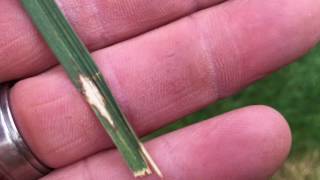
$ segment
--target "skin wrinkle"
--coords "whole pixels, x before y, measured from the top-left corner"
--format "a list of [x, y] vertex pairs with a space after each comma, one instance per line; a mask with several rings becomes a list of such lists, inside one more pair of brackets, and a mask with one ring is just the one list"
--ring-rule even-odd
[[12, 40], [11, 41], [7, 43], [3, 42], [0, 41], [0, 47], [1, 45], [0, 53], [6, 53], [10, 54], [7, 52], [7, 49], [11, 48], [12, 46], [16, 46], [16, 42], [20, 40], [22, 40], [20, 39], [24, 37], [22, 36], [15, 36], [17, 37], [12, 37]]
[[[224, 61], [224, 57], [223, 57], [217, 53], [221, 50], [220, 48], [221, 44], [218, 43], [223, 36], [223, 40], [221, 41], [227, 42], [225, 35], [221, 36], [211, 29], [218, 29], [217, 24], [220, 28], [222, 22], [225, 22], [221, 14], [214, 13], [214, 9], [219, 8], [225, 4], [218, 5], [220, 6], [210, 8], [212, 9], [211, 17], [213, 18], [202, 17], [202, 22], [199, 21], [196, 14], [187, 19], [191, 19], [190, 27], [196, 29], [197, 29], [198, 39], [200, 42], [200, 47], [202, 47], [202, 54], [204, 55], [204, 59], [207, 59], [209, 67], [212, 67], [212, 73], [211, 77], [213, 80], [211, 81], [214, 92], [215, 97], [220, 97], [220, 89], [224, 89], [220, 81], [223, 82], [221, 77], [230, 77], [222, 74], [230, 71], [224, 71], [224, 68], [221, 69], [221, 63], [219, 63]], [[218, 82], [219, 78], [221, 79]]]
[[[189, 26], [191, 27], [195, 27], [195, 29], [194, 30], [198, 40], [201, 53], [203, 56], [204, 61], [207, 63], [207, 67], [211, 70], [208, 71], [212, 74], [207, 75], [213, 79], [210, 81], [212, 88], [213, 97], [215, 97], [217, 98], [212, 101], [215, 101], [220, 97], [219, 92], [218, 85], [216, 84], [217, 80], [217, 69], [213, 60], [215, 59], [213, 55], [213, 53], [211, 53], [212, 45], [211, 45], [213, 41], [209, 41], [207, 37], [210, 37], [209, 33], [205, 29], [205, 28], [200, 29], [199, 27], [201, 26], [197, 20], [192, 16], [194, 15], [190, 15], [188, 19], [190, 20], [189, 23], [190, 23]], [[198, 2], [200, 0], [194, 0]]]
[[40, 104], [34, 104], [32, 105], [33, 109], [42, 108], [50, 107], [51, 106], [57, 103], [57, 102], [61, 102], [65, 100], [64, 99], [66, 95], [62, 96], [59, 96], [55, 98], [52, 100], [47, 101], [39, 103]]
[[[0, 38], [1, 44], [7, 44], [12, 41], [12, 38], [16, 39], [18, 36], [19, 41], [14, 45], [13, 44], [11, 49], [6, 48], [6, 52], [0, 52], [0, 59], [1, 59], [0, 63], [5, 62], [7, 65], [7, 70], [1, 71], [0, 74], [0, 82], [5, 81], [1, 79], [9, 73], [15, 74], [19, 73], [19, 70], [28, 67], [32, 67], [27, 61], [26, 61], [28, 57], [33, 56], [36, 58], [40, 58], [37, 53], [29, 53], [32, 52], [39, 52], [34, 49], [34, 47], [38, 47], [38, 41], [36, 40], [37, 34], [31, 24], [26, 23], [27, 19], [26, 14], [22, 12], [16, 12], [17, 7], [20, 7], [18, 1], [13, 0], [11, 1], [1, 1], [0, 6], [2, 7], [3, 11], [0, 12], [0, 22], [10, 20], [11, 24], [9, 29], [9, 24], [1, 24], [0, 29], [6, 29], [2, 35], [2, 38]], [[23, 67], [16, 65], [20, 62], [26, 62]], [[34, 67], [38, 67], [38, 62], [32, 65]], [[13, 56], [20, 57], [16, 59], [12, 59]], [[44, 63], [41, 67], [47, 68]], [[36, 62], [30, 59], [28, 60], [32, 62]], [[22, 28], [25, 31], [21, 31]], [[38, 50], [42, 50], [40, 47]], [[19, 51], [15, 50], [19, 48]], [[48, 53], [48, 50], [44, 51]], [[3, 66], [2, 63], [0, 66]]]
[[[101, 148], [105, 146], [107, 144], [105, 143], [110, 143], [110, 141], [107, 136], [105, 132], [101, 126], [98, 122], [99, 121], [95, 121], [92, 123], [88, 124], [86, 119], [91, 119], [92, 116], [91, 111], [87, 110], [88, 111], [90, 116], [89, 116], [83, 120], [81, 119], [75, 119], [71, 121], [72, 119], [67, 120], [70, 122], [73, 122], [75, 123], [72, 123], [72, 128], [67, 129], [57, 125], [57, 124], [53, 123], [52, 125], [48, 125], [49, 129], [47, 130], [52, 133], [47, 134], [49, 135], [47, 136], [52, 137], [52, 141], [56, 141], [57, 143], [62, 139], [64, 139], [64, 134], [69, 133], [67, 134], [72, 134], [72, 136], [63, 142], [65, 142], [65, 143], [55, 147], [48, 149], [48, 152], [43, 152], [44, 154], [57, 153], [57, 154], [61, 153], [68, 154], [72, 154], [69, 149], [73, 146], [81, 148], [81, 146], [87, 142], [91, 144], [96, 146], [98, 141], [93, 141], [93, 139], [87, 137], [93, 137], [97, 135], [97, 136], [101, 142], [99, 142]], [[63, 128], [65, 130], [60, 132], [57, 136], [55, 133], [54, 129], [61, 129]], [[79, 129], [82, 131], [78, 134], [76, 130], [76, 133], [72, 133], [75, 129]], [[107, 141], [101, 141], [102, 136], [103, 137], [109, 140]], [[66, 110], [66, 113], [62, 112], [60, 113], [62, 114], [70, 114], [70, 112], [68, 113], [68, 110]], [[54, 118], [52, 122], [56, 122], [60, 120], [61, 119], [56, 119], [55, 121]], [[92, 151], [88, 151], [88, 153], [92, 153]], [[30, 113], [33, 114], [40, 114], [38, 113]], [[47, 119], [46, 117], [42, 117], [42, 118]], [[67, 125], [68, 128], [71, 125]], [[86, 149], [84, 146], [83, 148]], [[63, 119], [65, 118], [60, 118]]]
[[7, 42], [4, 42], [4, 48], [1, 44], [1, 46], [0, 55], [4, 57], [2, 61], [1, 59], [1, 67], [4, 67], [5, 69], [1, 71], [5, 72], [9, 69], [11, 69], [7, 67], [15, 68], [19, 68], [18, 66], [20, 63], [25, 61], [27, 62], [26, 63], [27, 66], [31, 65], [35, 65], [35, 62], [31, 60], [30, 61], [26, 61], [33, 58], [37, 59], [38, 58], [42, 58], [41, 55], [41, 51], [45, 49], [43, 48], [35, 48], [36, 46], [36, 44], [29, 44], [26, 51], [23, 51], [21, 54], [25, 53], [23, 52], [28, 52], [28, 54], [25, 54], [25, 56], [15, 62], [10, 61], [10, 59], [5, 57], [10, 57], [12, 52], [11, 53], [10, 49], [20, 49], [25, 45], [23, 44], [19, 44], [16, 42], [22, 41], [26, 41], [30, 38], [28, 36], [24, 36], [18, 35], [16, 36], [11, 38], [10, 42], [6, 44], [5, 43]]
[[[60, 69], [60, 71], [63, 71], [61, 67], [60, 68], [56, 68], [52, 70], [51, 77], [49, 74], [51, 73], [44, 73], [39, 76], [38, 77], [42, 80], [49, 78], [48, 81], [53, 82], [45, 86], [41, 86], [44, 84], [40, 81], [37, 81], [39, 82], [34, 84], [35, 87], [40, 88], [37, 90], [42, 91], [42, 90], [46, 91], [46, 93], [42, 95], [40, 99], [38, 98], [33, 99], [33, 101], [28, 102], [28, 106], [31, 107], [41, 107], [39, 106], [45, 107], [46, 104], [49, 104], [55, 102], [59, 102], [59, 100], [57, 99], [64, 100], [68, 97], [72, 96], [72, 99], [77, 99], [81, 98], [80, 94], [75, 90], [77, 89], [73, 89], [67, 93], [61, 93], [61, 91], [57, 91], [53, 89], [57, 89], [74, 87], [68, 82], [70, 81], [60, 84], [56, 83], [52, 83], [55, 82], [60, 81], [67, 78], [67, 75], [64, 73], [57, 73]], [[22, 88], [27, 88], [23, 82], [24, 81], [20, 81], [15, 84], [15, 86]], [[26, 81], [30, 81], [37, 80], [37, 77], [33, 77], [25, 80]], [[32, 91], [30, 92], [25, 92], [25, 96], [29, 96]], [[52, 96], [53, 93], [56, 96]], [[22, 101], [24, 101], [24, 98], [22, 98]]]
[[[241, 46], [236, 41], [234, 38], [233, 31], [229, 26], [227, 7], [230, 2], [229, 1], [219, 6], [222, 8], [218, 8], [217, 12], [213, 11], [208, 15], [207, 19], [215, 19], [212, 17], [217, 17], [216, 22], [212, 22], [208, 23], [208, 29], [218, 29], [220, 30], [216, 31], [224, 34], [216, 34], [215, 38], [211, 38], [207, 44], [213, 44], [211, 49], [211, 53], [212, 59], [216, 72], [216, 79], [215, 77], [216, 82], [218, 99], [221, 99], [230, 95], [235, 91], [229, 93], [228, 89], [236, 89], [240, 87], [245, 86], [241, 80], [240, 80], [243, 76], [242, 70], [246, 70], [241, 68], [241, 64], [243, 60], [240, 51]], [[220, 41], [224, 41], [227, 42], [224, 48], [228, 49], [228, 51], [219, 51]], [[228, 71], [231, 67], [234, 71]], [[212, 35], [208, 34], [208, 37], [212, 37]], [[220, 26], [217, 28], [217, 23]], [[215, 15], [219, 14], [219, 16]], [[221, 36], [221, 38], [218, 37]], [[229, 86], [232, 85], [232, 87]]]
[[[53, 119], [51, 113], [46, 116], [41, 115], [40, 117], [35, 115], [40, 115], [42, 110], [38, 108], [33, 108], [29, 109], [33, 112], [26, 112], [24, 113], [35, 114], [34, 118], [45, 119], [51, 118], [52, 120], [50, 124], [37, 124], [39, 129], [44, 129], [49, 138], [51, 136], [52, 141], [58, 143], [62, 139], [64, 139], [64, 135], [67, 133], [71, 135], [72, 130], [77, 129], [81, 130], [80, 137], [77, 132], [73, 137], [69, 137], [67, 141], [64, 141], [65, 143], [55, 147], [48, 149], [48, 152], [42, 152], [45, 154], [49, 153], [50, 154], [54, 152], [57, 153], [71, 153], [68, 149], [72, 146], [77, 146], [85, 144], [84, 142], [92, 142], [91, 139], [86, 137], [94, 137], [92, 135], [100, 134], [99, 137], [106, 137], [106, 134], [102, 131], [99, 123], [95, 121], [92, 123], [88, 124], [88, 118], [83, 118], [79, 120], [75, 120], [71, 121], [71, 118], [65, 122], [75, 122], [72, 125], [65, 124], [68, 128], [70, 125], [74, 128], [67, 129], [60, 125], [55, 123], [61, 119], [65, 119], [65, 115], [59, 116], [55, 119]], [[65, 109], [66, 113], [60, 110], [60, 115], [65, 114], [73, 114], [72, 111], [66, 110]], [[55, 129], [60, 129], [60, 133], [56, 135]], [[105, 142], [101, 143], [100, 142], [100, 146], [105, 146]], [[41, 107], [44, 111], [46, 111], [46, 107]], [[90, 116], [86, 116], [91, 118], [92, 116], [89, 112]], [[51, 106], [52, 109], [56, 106]], [[65, 106], [69, 109], [68, 106], [69, 105]], [[78, 127], [84, 127], [82, 128], [76, 128]], [[92, 153], [90, 150], [88, 153]], [[33, 130], [31, 128], [30, 132]], [[87, 110], [85, 111], [92, 112]], [[90, 132], [90, 134], [87, 133]], [[95, 145], [97, 144], [92, 144]]]

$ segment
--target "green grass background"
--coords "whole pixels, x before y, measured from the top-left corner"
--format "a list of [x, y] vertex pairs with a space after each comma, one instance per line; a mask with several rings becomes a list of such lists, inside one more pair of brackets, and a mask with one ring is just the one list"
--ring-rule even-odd
[[[299, 173], [299, 179], [320, 179], [319, 172], [320, 156], [315, 156], [310, 159], [319, 158], [314, 162], [310, 162], [309, 154], [314, 154], [320, 151], [320, 108], [319, 104], [320, 88], [320, 78], [319, 74], [320, 66], [320, 43], [317, 47], [299, 61], [298, 61], [260, 81], [234, 96], [211, 105], [204, 109], [191, 115], [152, 134], [153, 137], [193, 124], [219, 114], [249, 105], [260, 104], [268, 105], [276, 109], [284, 115], [288, 121], [293, 133], [293, 144], [292, 151], [289, 158], [288, 163], [274, 179], [297, 179], [297, 175], [291, 173]], [[287, 165], [290, 167], [288, 171]], [[308, 173], [305, 172], [309, 169]]]

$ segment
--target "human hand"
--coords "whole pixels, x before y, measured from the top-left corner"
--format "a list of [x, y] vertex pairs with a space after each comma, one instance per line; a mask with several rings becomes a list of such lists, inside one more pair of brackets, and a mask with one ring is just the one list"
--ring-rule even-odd
[[[110, 1], [97, 0], [93, 1], [76, 1], [58, 0], [59, 4], [80, 36], [91, 50], [93, 56], [109, 83], [118, 101], [134, 127], [140, 135], [144, 135], [222, 98], [232, 95], [256, 80], [289, 63], [303, 54], [320, 40], [320, 2], [316, 0], [303, 1], [293, 0], [232, 0], [223, 2], [216, 0], [124, 1], [126, 0]], [[16, 123], [29, 146], [40, 160], [47, 165], [58, 169], [42, 179], [131, 179], [132, 175], [121, 158], [115, 150], [100, 124], [75, 89], [36, 31], [17, 0], [1, 0], [0, 5], [0, 29], [2, 33], [0, 37], [0, 82], [21, 79], [11, 90], [11, 104]], [[225, 114], [209, 120], [160, 137], [145, 144], [167, 179], [268, 179], [281, 165], [289, 152], [291, 141], [290, 130], [282, 116], [270, 108], [263, 106], [252, 106]], [[156, 179], [155, 175], [145, 179]], [[31, 74], [36, 76], [27, 79]]]

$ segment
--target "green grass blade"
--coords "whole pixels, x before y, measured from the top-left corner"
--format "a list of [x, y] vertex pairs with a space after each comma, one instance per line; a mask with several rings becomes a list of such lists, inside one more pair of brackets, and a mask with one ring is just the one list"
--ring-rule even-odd
[[161, 177], [161, 173], [153, 161], [132, 129], [113, 97], [103, 77], [91, 57], [87, 49], [79, 39], [54, 1], [55, 0], [21, 0], [23, 5], [51, 49], [69, 76], [75, 86], [82, 94], [90, 105], [92, 109], [126, 161], [129, 167], [133, 172], [135, 176], [143, 176], [151, 173], [151, 168]]

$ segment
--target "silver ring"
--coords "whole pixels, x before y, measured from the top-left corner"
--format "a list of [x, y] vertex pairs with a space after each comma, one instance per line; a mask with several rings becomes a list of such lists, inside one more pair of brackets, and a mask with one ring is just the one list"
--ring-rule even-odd
[[28, 147], [25, 143], [16, 126], [14, 122], [13, 117], [11, 113], [9, 101], [9, 85], [0, 86], [0, 180], [35, 180], [45, 175], [50, 172], [50, 169], [45, 166], [36, 158]]

